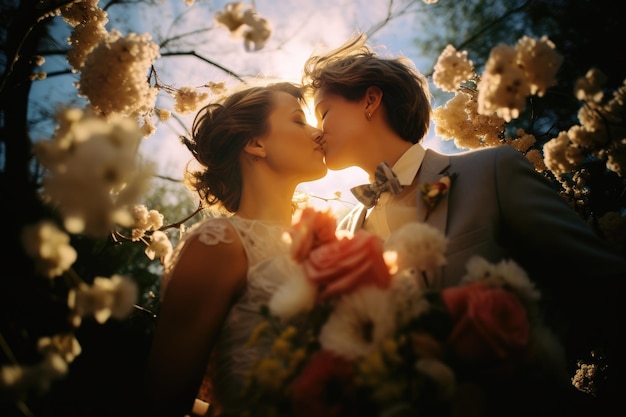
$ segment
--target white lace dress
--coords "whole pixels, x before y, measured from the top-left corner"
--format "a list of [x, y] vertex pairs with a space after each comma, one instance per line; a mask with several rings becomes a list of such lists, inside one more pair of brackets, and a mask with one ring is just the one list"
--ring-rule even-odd
[[[246, 347], [246, 342], [253, 331], [263, 319], [259, 313], [261, 306], [268, 303], [270, 297], [276, 289], [298, 266], [289, 257], [289, 245], [283, 238], [284, 228], [254, 220], [245, 219], [235, 215], [228, 218], [242, 242], [248, 261], [248, 271], [246, 288], [230, 310], [218, 337], [209, 367], [214, 394], [224, 409], [223, 416], [235, 416], [240, 414], [242, 405], [241, 396], [246, 373], [261, 350], [270, 349], [262, 345], [252, 348]], [[191, 236], [198, 235], [203, 244], [212, 245], [222, 242], [228, 243], [225, 232], [227, 226], [222, 222], [217, 222], [213, 219], [206, 219], [190, 228], [176, 248], [170, 261], [166, 263], [162, 286], [163, 292], [173, 267], [185, 247], [185, 243]]]

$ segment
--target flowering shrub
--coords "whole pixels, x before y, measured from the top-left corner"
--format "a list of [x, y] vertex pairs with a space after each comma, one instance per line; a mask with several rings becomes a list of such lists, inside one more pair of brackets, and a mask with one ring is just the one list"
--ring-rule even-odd
[[[249, 339], [254, 344], [265, 338], [273, 338], [272, 350], [257, 361], [250, 374], [245, 397], [250, 401], [246, 416], [360, 416], [419, 415], [423, 412], [444, 412], [462, 401], [464, 393], [470, 390], [475, 400], [490, 398], [503, 387], [562, 387], [568, 382], [561, 346], [541, 321], [538, 303], [540, 296], [524, 271], [511, 260], [492, 264], [479, 257], [470, 260], [460, 286], [437, 290], [425, 287], [420, 272], [431, 271], [444, 263], [445, 237], [428, 225], [416, 222], [399, 231], [384, 246], [380, 239], [362, 230], [352, 238], [328, 233], [335, 226], [329, 214], [306, 208], [292, 235], [294, 259], [302, 264], [302, 274], [290, 278], [262, 312], [267, 318]], [[424, 235], [437, 242], [437, 249], [422, 257], [408, 256], [423, 245]]]

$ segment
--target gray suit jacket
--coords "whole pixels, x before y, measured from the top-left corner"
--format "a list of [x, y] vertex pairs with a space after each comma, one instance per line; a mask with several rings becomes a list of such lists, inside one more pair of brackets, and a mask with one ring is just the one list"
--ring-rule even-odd
[[[445, 171], [458, 174], [446, 197], [441, 200], [426, 221], [441, 230], [448, 237], [447, 262], [442, 271], [443, 286], [456, 285], [465, 272], [465, 265], [472, 256], [479, 255], [492, 262], [512, 258], [525, 270], [541, 291], [545, 299], [558, 301], [557, 315], [561, 313], [568, 321], [595, 320], [600, 312], [589, 312], [593, 308], [609, 309], [608, 297], [614, 297], [613, 291], [622, 291], [626, 280], [626, 257], [613, 251], [567, 204], [521, 153], [509, 146], [497, 146], [454, 155], [442, 155], [428, 148], [417, 176], [418, 183], [437, 182]], [[362, 205], [358, 205], [339, 222], [338, 228], [353, 232], [362, 225], [366, 212]], [[415, 220], [424, 218], [426, 207], [418, 192]]]

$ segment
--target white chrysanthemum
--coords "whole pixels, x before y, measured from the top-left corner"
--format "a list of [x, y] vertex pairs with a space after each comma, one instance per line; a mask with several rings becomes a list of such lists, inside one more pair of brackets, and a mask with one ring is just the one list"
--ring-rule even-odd
[[547, 88], [556, 84], [556, 75], [563, 61], [563, 56], [556, 52], [554, 43], [549, 40], [547, 36], [543, 36], [538, 40], [524, 35], [518, 42], [516, 46], [517, 58], [519, 65], [523, 68], [527, 82], [530, 88], [530, 94], [535, 94], [540, 97], [543, 96]]
[[325, 349], [352, 360], [366, 355], [374, 349], [378, 348], [382, 342], [392, 336], [395, 330], [395, 311], [390, 299], [390, 292], [374, 286], [364, 286], [342, 297], [337, 303], [333, 311], [321, 330], [319, 337], [320, 344]]
[[392, 233], [384, 244], [384, 250], [397, 253], [397, 266], [399, 271], [409, 268], [414, 268], [420, 271], [426, 272], [429, 276], [437, 271], [437, 269], [446, 263], [445, 253], [447, 246], [447, 237], [436, 228], [428, 224], [420, 222], [411, 222], [404, 225]]
[[301, 313], [305, 313], [309, 311], [314, 307], [317, 295], [317, 286], [307, 279], [300, 265], [288, 257], [277, 258], [274, 262], [280, 262], [284, 264], [287, 272], [285, 280], [274, 293], [268, 304], [270, 312], [274, 315], [284, 320], [287, 320]]
[[460, 282], [463, 284], [487, 278], [493, 275], [494, 266], [484, 258], [479, 256], [475, 256], [470, 258], [465, 267], [466, 271], [466, 275], [463, 276]]
[[422, 357], [417, 360], [414, 367], [421, 373], [425, 374], [439, 386], [437, 392], [441, 397], [441, 399], [451, 399], [456, 391], [456, 378], [452, 369], [444, 363], [431, 357]]
[[536, 301], [540, 299], [540, 292], [536, 289], [534, 284], [530, 279], [526, 271], [515, 262], [512, 260], [502, 260], [496, 264], [493, 271], [494, 275], [510, 286], [518, 294], [527, 300]]
[[76, 288], [71, 290], [68, 296], [68, 305], [74, 312], [77, 317], [89, 315], [93, 315], [99, 323], [104, 323], [111, 317], [121, 319], [127, 316], [132, 310], [137, 298], [138, 289], [134, 281], [127, 277], [119, 275], [114, 275], [110, 278], [98, 277], [95, 278], [92, 286], [82, 283]]
[[484, 279], [489, 279], [509, 286], [520, 296], [525, 299], [532, 301], [536, 301], [540, 299], [540, 294], [529, 277], [525, 270], [512, 260], [504, 259], [497, 263], [491, 263], [482, 257], [478, 256], [471, 257], [466, 265], [466, 275], [462, 277], [461, 283], [465, 283], [472, 282]]
[[21, 239], [23, 247], [28, 255], [35, 260], [35, 266], [37, 271], [44, 276], [51, 278], [57, 277], [70, 268], [77, 258], [77, 253], [74, 248], [70, 245], [70, 238], [66, 233], [58, 229], [56, 225], [49, 221], [42, 221], [35, 225], [26, 226], [23, 230]]
[[154, 170], [152, 165], [139, 165], [137, 150], [140, 142], [143, 138], [135, 120], [115, 116], [105, 120], [92, 113], [74, 109], [62, 111], [59, 117], [61, 124], [51, 141], [36, 142], [35, 151], [40, 161], [47, 169], [44, 185], [44, 194], [50, 203], [57, 206], [64, 217], [64, 224], [67, 230], [73, 233], [86, 233], [97, 236], [107, 235], [116, 224], [132, 226], [132, 218], [127, 208], [133, 205], [149, 187]]
[[150, 243], [146, 249], [145, 252], [149, 259], [153, 260], [154, 258], [164, 259], [168, 258], [173, 252], [173, 246], [166, 233], [157, 230], [152, 233], [150, 239]]
[[571, 144], [570, 139], [567, 132], [561, 131], [558, 136], [545, 143], [543, 147], [544, 158], [544, 162], [547, 168], [557, 176], [573, 171], [582, 161], [584, 157], [582, 154], [581, 149]]
[[66, 334], [59, 334], [48, 337], [43, 337], [38, 340], [38, 350], [42, 353], [58, 353], [67, 363], [71, 363], [82, 351], [82, 349], [74, 334], [68, 333]]
[[525, 106], [526, 98], [531, 91], [523, 70], [517, 64], [516, 60], [517, 56], [514, 48], [504, 44], [499, 44], [491, 50], [485, 69], [478, 84], [478, 113], [486, 115], [496, 114], [509, 122], [513, 119], [518, 117], [520, 112]]
[[453, 45], [449, 44], [440, 55], [434, 68], [433, 78], [433, 82], [435, 86], [445, 91], [451, 92], [457, 90], [462, 82], [470, 80], [474, 75], [474, 69], [472, 61], [467, 59], [467, 51], [458, 52]]
[[104, 115], [118, 114], [130, 116], [137, 116], [154, 108], [157, 94], [159, 90], [148, 83], [146, 78], [152, 65], [160, 55], [158, 45], [150, 41], [151, 37], [149, 34], [140, 35], [133, 33], [123, 37], [119, 31], [113, 30], [89, 53], [81, 70], [81, 76], [78, 85], [79, 95], [88, 99], [95, 110]]

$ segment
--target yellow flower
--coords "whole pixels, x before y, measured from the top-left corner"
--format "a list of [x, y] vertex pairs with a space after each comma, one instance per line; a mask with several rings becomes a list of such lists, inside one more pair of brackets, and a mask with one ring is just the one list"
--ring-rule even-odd
[[259, 385], [267, 391], [274, 392], [280, 391], [283, 385], [283, 382], [286, 376], [286, 372], [281, 363], [277, 359], [271, 358], [264, 358], [259, 363], [256, 370], [256, 379]]

